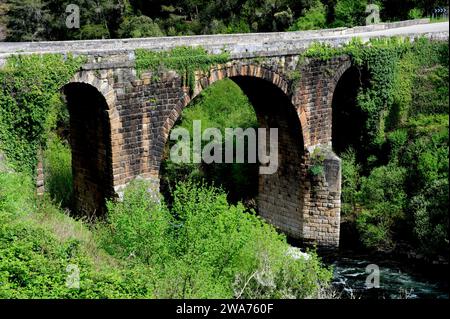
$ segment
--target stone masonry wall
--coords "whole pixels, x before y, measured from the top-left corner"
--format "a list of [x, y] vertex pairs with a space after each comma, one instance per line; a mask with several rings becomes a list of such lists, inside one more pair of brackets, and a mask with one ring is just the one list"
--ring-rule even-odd
[[[260, 214], [282, 231], [293, 237], [312, 241], [323, 246], [337, 246], [339, 239], [340, 188], [335, 187], [340, 183], [340, 162], [332, 153], [326, 161], [324, 176], [311, 176], [309, 158], [314, 148], [331, 146], [331, 104], [334, 87], [340, 76], [349, 66], [349, 58], [343, 57], [326, 62], [311, 60], [299, 61], [298, 56], [284, 56], [255, 61], [251, 59], [233, 60], [226, 64], [217, 66], [207, 74], [197, 73], [197, 82], [192, 95], [188, 87], [183, 87], [181, 79], [175, 72], [168, 70], [158, 74], [158, 80], [150, 73], [144, 73], [138, 78], [134, 68], [124, 67], [92, 71], [83, 77], [85, 82], [92, 81], [107, 100], [110, 127], [112, 182], [115, 191], [120, 197], [125, 186], [136, 177], [154, 181], [154, 192], [159, 187], [160, 169], [169, 133], [182, 111], [197, 94], [216, 81], [226, 78], [232, 78], [249, 97], [255, 108], [261, 127], [279, 127], [279, 169], [274, 175], [261, 175], [259, 179], [258, 209]], [[88, 190], [93, 188], [87, 184]], [[102, 194], [103, 190], [96, 193]]]
[[[123, 188], [136, 177], [154, 181], [154, 191], [159, 187], [159, 169], [168, 135], [175, 122], [192, 98], [215, 81], [225, 78], [234, 78], [244, 89], [246, 79], [252, 79], [250, 87], [246, 87], [249, 97], [253, 97], [255, 109], [262, 126], [278, 126], [280, 130], [280, 169], [275, 175], [260, 177], [259, 205], [261, 214], [281, 230], [295, 237], [313, 241], [320, 245], [337, 246], [339, 239], [340, 183], [340, 161], [331, 151], [332, 131], [332, 98], [337, 82], [350, 65], [349, 58], [344, 56], [327, 62], [312, 60], [299, 61], [299, 54], [316, 41], [336, 46], [349, 42], [356, 34], [364, 40], [395, 34], [412, 39], [416, 36], [448, 40], [448, 31], [438, 24], [401, 30], [396, 28], [428, 23], [427, 20], [415, 20], [361, 27], [299, 32], [193, 36], [138, 39], [13, 43], [0, 43], [0, 68], [11, 54], [56, 53], [88, 56], [88, 63], [73, 77], [72, 82], [90, 85], [103, 97], [102, 108], [93, 111], [100, 120], [98, 130], [93, 130], [95, 120], [83, 134], [83, 117], [75, 118], [74, 135], [88, 135], [92, 138], [75, 147], [73, 168], [80, 201], [93, 208], [103, 201], [104, 197], [121, 196]], [[151, 81], [152, 75], [147, 73], [137, 77], [134, 67], [134, 49], [143, 48], [158, 51], [183, 46], [203, 46], [209, 53], [229, 52], [231, 59], [229, 63], [214, 67], [209, 74], [199, 74], [192, 95], [188, 88], [183, 87], [179, 76], [169, 70], [159, 75], [160, 81]], [[311, 176], [310, 168], [314, 161], [312, 156], [317, 148], [325, 150], [327, 155], [322, 164], [323, 174]], [[269, 96], [254, 78], [268, 82], [274, 91], [280, 93], [277, 97], [280, 103], [271, 102], [272, 110], [265, 109], [264, 105]]]

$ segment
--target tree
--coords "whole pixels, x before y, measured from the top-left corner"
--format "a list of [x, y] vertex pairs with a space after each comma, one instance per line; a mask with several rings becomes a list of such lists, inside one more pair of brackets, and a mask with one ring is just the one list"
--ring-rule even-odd
[[365, 24], [365, 19], [366, 15], [365, 11], [367, 4], [367, 0], [338, 0], [335, 7], [335, 20], [333, 24], [334, 27], [351, 27]]
[[306, 10], [304, 15], [298, 19], [290, 29], [291, 31], [300, 30], [311, 30], [324, 28], [326, 25], [326, 8], [320, 1], [316, 1], [316, 2], [313, 6]]
[[8, 20], [7, 25], [8, 30], [7, 37], [7, 41], [34, 41], [46, 39], [46, 31], [45, 27], [50, 18], [49, 12], [45, 7], [43, 0], [9, 0]]
[[129, 37], [133, 38], [148, 37], [153, 37], [162, 36], [165, 34], [161, 30], [158, 24], [156, 23], [150, 18], [146, 16], [131, 16], [133, 17], [126, 18], [119, 28], [118, 33], [119, 38], [125, 38]]

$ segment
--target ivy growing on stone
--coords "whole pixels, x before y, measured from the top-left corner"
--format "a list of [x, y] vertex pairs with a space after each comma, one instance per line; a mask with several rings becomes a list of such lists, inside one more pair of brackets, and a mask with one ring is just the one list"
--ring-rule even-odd
[[356, 38], [341, 47], [334, 48], [327, 44], [314, 43], [303, 55], [304, 57], [317, 59], [323, 61], [345, 54], [351, 57], [353, 65], [368, 72], [369, 76], [369, 85], [362, 87], [358, 95], [357, 100], [358, 105], [367, 115], [366, 129], [370, 142], [374, 145], [378, 145], [384, 142], [384, 129], [386, 116], [393, 101], [394, 91], [394, 85], [397, 65], [404, 54], [414, 46], [408, 39], [404, 40], [399, 38], [395, 38], [374, 39], [364, 44], [360, 39]]
[[208, 72], [213, 65], [225, 63], [230, 59], [229, 53], [225, 52], [218, 54], [211, 54], [201, 47], [181, 47], [176, 47], [168, 51], [161, 51], [157, 52], [144, 49], [135, 49], [135, 66], [139, 77], [142, 72], [151, 71], [155, 73], [166, 70], [174, 70], [182, 77], [184, 86], [188, 86], [192, 91], [195, 84], [195, 72], [198, 71]]
[[55, 127], [58, 120], [66, 110], [60, 96], [60, 88], [68, 82], [85, 61], [84, 57], [65, 56], [60, 54], [45, 54], [43, 55], [19, 55], [9, 57], [4, 68], [0, 70], [0, 148], [5, 154], [15, 169], [29, 173], [34, 171], [37, 161], [37, 151], [39, 147], [45, 145], [47, 135]]

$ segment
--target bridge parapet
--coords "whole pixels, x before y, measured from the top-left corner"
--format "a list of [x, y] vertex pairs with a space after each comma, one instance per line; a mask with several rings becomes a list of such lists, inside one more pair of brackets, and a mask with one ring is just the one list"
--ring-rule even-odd
[[[348, 42], [354, 37], [361, 37], [364, 41], [374, 37], [394, 36], [392, 35], [407, 37], [424, 36], [432, 38], [448, 39], [448, 23], [434, 24], [439, 26], [435, 27], [428, 23], [429, 19], [420, 19], [350, 28], [343, 28], [312, 31], [259, 33], [219, 35], [206, 35], [129, 39], [82, 40], [76, 41], [19, 42], [15, 43], [0, 42], [0, 66], [5, 58], [12, 54], [55, 53], [66, 53], [81, 54], [91, 56], [97, 64], [107, 56], [110, 62], [125, 63], [133, 60], [133, 51], [138, 48], [143, 48], [157, 51], [166, 50], [180, 46], [202, 46], [211, 53], [219, 53], [223, 50], [229, 52], [232, 58], [246, 58], [266, 56], [277, 56], [299, 54], [314, 42], [325, 42], [335, 46], [341, 45]], [[113, 56], [121, 57], [114, 62]]]

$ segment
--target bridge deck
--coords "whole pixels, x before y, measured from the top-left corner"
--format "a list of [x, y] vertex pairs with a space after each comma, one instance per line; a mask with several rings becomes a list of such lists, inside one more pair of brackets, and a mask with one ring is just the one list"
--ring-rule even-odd
[[448, 39], [449, 31], [449, 22], [435, 23], [429, 23], [429, 19], [422, 19], [350, 28], [343, 28], [312, 31], [284, 32], [217, 35], [208, 35], [152, 38], [126, 39], [89, 40], [71, 41], [35, 42], [0, 42], [0, 64], [8, 56], [12, 54], [51, 53], [64, 53], [71, 52], [75, 54], [102, 55], [110, 55], [116, 53], [129, 53], [138, 48], [145, 48], [155, 50], [166, 50], [178, 46], [202, 46], [212, 53], [217, 53], [225, 49], [230, 53], [232, 58], [237, 58], [261, 56], [277, 56], [293, 54], [297, 54], [306, 48], [313, 42], [317, 41], [330, 43], [332, 45], [339, 45], [347, 42], [354, 37], [359, 37], [365, 40], [376, 37], [397, 36], [411, 37], [420, 36], [443, 39]]

